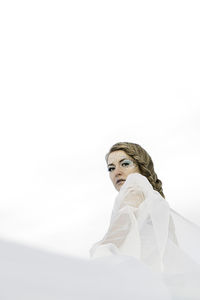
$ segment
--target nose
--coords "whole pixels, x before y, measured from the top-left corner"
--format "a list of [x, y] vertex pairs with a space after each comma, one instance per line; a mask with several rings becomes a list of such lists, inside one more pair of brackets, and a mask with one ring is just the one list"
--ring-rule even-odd
[[120, 167], [121, 166], [117, 166], [114, 171], [114, 177], [116, 178], [122, 175], [122, 171]]

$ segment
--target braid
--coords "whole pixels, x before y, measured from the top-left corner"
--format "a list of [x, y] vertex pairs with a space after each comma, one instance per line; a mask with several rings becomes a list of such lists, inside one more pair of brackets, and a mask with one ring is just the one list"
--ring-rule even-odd
[[162, 181], [158, 179], [157, 175], [154, 170], [154, 167], [153, 162], [150, 156], [145, 149], [143, 149], [140, 145], [132, 143], [124, 142], [120, 142], [115, 144], [114, 144], [106, 155], [105, 160], [106, 158], [106, 163], [110, 153], [118, 150], [122, 150], [128, 154], [138, 166], [141, 173], [143, 175], [148, 179], [152, 186], [154, 190], [158, 191], [161, 195], [164, 199], [165, 198], [162, 187]]

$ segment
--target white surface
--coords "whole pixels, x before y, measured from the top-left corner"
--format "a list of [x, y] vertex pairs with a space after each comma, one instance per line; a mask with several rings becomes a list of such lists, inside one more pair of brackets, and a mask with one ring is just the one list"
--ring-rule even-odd
[[75, 300], [98, 300], [103, 299], [108, 300], [112, 299], [121, 300], [139, 299], [142, 300], [171, 300], [168, 289], [162, 282], [160, 277], [153, 273], [146, 267], [133, 258], [125, 257], [115, 257], [94, 262], [77, 258], [70, 256], [61, 256], [43, 252], [13, 243], [9, 243], [5, 241], [0, 241], [0, 262], [1, 266], [0, 271], [0, 296], [1, 300], [33, 300], [62, 300], [66, 299]]
[[200, 225], [199, 171], [200, 167], [199, 118], [200, 78], [199, 1], [169, 1], [165, 3], [158, 1], [123, 2], [117, 1], [44, 1], [1, 1], [0, 8], [1, 41], [0, 54], [0, 78], [1, 82], [0, 97], [0, 183], [0, 236], [47, 249], [53, 251], [87, 257], [90, 246], [103, 235], [108, 224], [116, 192], [108, 177], [104, 157], [111, 145], [119, 141], [137, 142], [148, 151], [154, 162], [156, 173], [163, 183], [163, 190], [171, 207], [192, 221]]

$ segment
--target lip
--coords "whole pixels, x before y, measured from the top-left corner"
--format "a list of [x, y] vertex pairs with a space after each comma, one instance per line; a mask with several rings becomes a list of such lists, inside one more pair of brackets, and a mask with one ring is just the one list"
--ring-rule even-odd
[[116, 184], [119, 184], [124, 182], [126, 180], [120, 179], [119, 178], [116, 182]]

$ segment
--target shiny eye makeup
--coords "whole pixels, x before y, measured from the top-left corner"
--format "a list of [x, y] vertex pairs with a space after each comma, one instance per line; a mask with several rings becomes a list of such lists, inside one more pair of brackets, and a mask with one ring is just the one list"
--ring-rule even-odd
[[133, 162], [131, 160], [127, 159], [122, 162], [121, 163], [122, 167], [123, 165], [126, 166], [133, 166]]
[[[134, 166], [134, 165], [133, 161], [132, 161], [128, 159], [124, 159], [121, 163], [120, 161], [120, 166], [125, 167]], [[108, 172], [110, 172], [114, 169], [116, 168], [114, 167], [108, 167]]]

